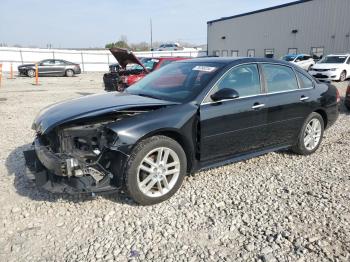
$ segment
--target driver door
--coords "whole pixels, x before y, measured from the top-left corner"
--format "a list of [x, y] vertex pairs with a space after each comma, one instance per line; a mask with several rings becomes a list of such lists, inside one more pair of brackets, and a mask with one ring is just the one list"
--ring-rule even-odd
[[[217, 159], [223, 159], [244, 153], [261, 149], [264, 146], [267, 135], [266, 125], [267, 121], [266, 96], [262, 92], [259, 70], [257, 64], [248, 64], [237, 66], [230, 69], [213, 87], [200, 107], [200, 139], [201, 161], [211, 161]], [[212, 94], [223, 88], [230, 88], [235, 89], [238, 93], [240, 97], [230, 100], [212, 101], [210, 97]]]

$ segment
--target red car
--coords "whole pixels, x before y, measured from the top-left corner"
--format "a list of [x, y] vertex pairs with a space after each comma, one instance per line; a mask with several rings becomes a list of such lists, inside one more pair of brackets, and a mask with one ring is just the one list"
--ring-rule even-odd
[[121, 92], [131, 85], [138, 81], [151, 72], [160, 68], [175, 61], [183, 60], [189, 58], [181, 57], [172, 57], [142, 58], [138, 59], [133, 53], [127, 50], [118, 48], [111, 48], [110, 51], [119, 63], [119, 67], [114, 67], [114, 70], [108, 73], [104, 74], [103, 79], [106, 91], [117, 91]]

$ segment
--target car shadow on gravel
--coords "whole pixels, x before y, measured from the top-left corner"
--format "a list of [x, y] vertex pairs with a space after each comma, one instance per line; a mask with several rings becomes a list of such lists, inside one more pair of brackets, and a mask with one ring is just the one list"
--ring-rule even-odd
[[[35, 185], [35, 182], [31, 180], [26, 176], [25, 168], [25, 162], [23, 152], [31, 148], [31, 144], [26, 144], [18, 147], [10, 153], [6, 159], [5, 165], [9, 176], [14, 176], [14, 181], [13, 183], [17, 193], [22, 196], [26, 197], [35, 201], [54, 202], [60, 201], [79, 202], [84, 202], [96, 200], [95, 199], [100, 196], [93, 196], [85, 194], [70, 195], [68, 194], [52, 193], [45, 190]], [[110, 201], [134, 206], [138, 205], [122, 193], [114, 193], [110, 194], [100, 195], [104, 198]]]

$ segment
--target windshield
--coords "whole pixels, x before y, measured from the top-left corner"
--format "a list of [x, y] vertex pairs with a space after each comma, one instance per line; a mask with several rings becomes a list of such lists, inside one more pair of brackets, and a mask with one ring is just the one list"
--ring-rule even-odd
[[297, 57], [293, 56], [284, 56], [282, 59], [289, 62], [294, 61], [294, 59]]
[[[148, 59], [141, 59], [140, 61], [144, 66], [147, 70], [152, 71], [155, 67], [159, 61], [158, 59], [146, 58]], [[127, 66], [127, 69], [134, 70], [143, 70], [143, 67], [141, 65], [135, 64], [131, 64]]]
[[319, 61], [319, 63], [338, 64], [342, 64], [346, 61], [347, 57], [345, 56], [326, 56], [326, 57]]
[[188, 102], [198, 96], [198, 95], [214, 76], [220, 71], [224, 64], [216, 63], [182, 63], [176, 62], [155, 71], [136, 83], [129, 87], [125, 92], [132, 94], [146, 96], [164, 100], [182, 103]]

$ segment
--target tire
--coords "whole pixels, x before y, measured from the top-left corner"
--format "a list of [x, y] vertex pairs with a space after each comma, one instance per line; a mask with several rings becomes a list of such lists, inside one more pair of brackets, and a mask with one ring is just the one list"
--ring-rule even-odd
[[32, 78], [35, 77], [35, 73], [36, 75], [35, 70], [31, 69], [29, 69], [29, 71], [28, 69], [26, 73], [27, 75], [27, 76]]
[[[296, 145], [292, 147], [292, 152], [293, 151], [298, 154], [303, 155], [309, 155], [315, 152], [319, 147], [322, 141], [324, 130], [324, 121], [321, 115], [315, 112], [313, 112], [308, 116], [303, 125], [298, 136], [297, 144]], [[311, 128], [317, 126], [317, 122], [319, 123], [320, 127], [318, 131], [317, 132], [313, 129], [312, 134], [310, 135], [309, 130], [311, 125]], [[314, 144], [314, 146], [311, 146], [312, 141], [309, 143], [306, 142], [310, 139], [307, 139], [307, 133], [309, 133], [309, 137], [311, 136]], [[318, 136], [318, 139], [314, 138]]]
[[348, 111], [350, 111], [350, 105], [349, 105], [345, 103], [346, 104], [344, 104]]
[[[142, 205], [151, 205], [159, 203], [166, 200], [176, 193], [181, 186], [187, 170], [187, 162], [186, 155], [182, 147], [174, 140], [165, 136], [153, 136], [138, 143], [132, 151], [131, 155], [126, 168], [125, 177], [125, 185], [127, 194], [136, 202]], [[165, 162], [169, 165], [173, 164], [174, 165], [167, 169], [163, 162], [158, 160], [159, 151], [161, 158], [168, 156]], [[165, 174], [169, 172], [173, 174]]]
[[347, 76], [347, 72], [345, 70], [343, 71], [342, 72], [339, 79], [340, 82], [344, 82], [346, 80]]
[[72, 69], [68, 69], [67, 71], [66, 69], [65, 76], [68, 77], [73, 77], [75, 73], [74, 72]]

